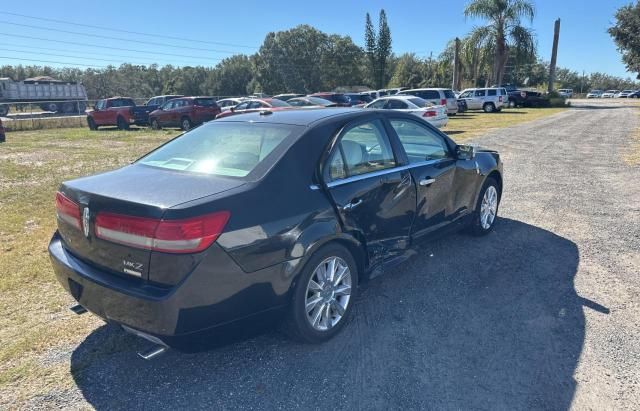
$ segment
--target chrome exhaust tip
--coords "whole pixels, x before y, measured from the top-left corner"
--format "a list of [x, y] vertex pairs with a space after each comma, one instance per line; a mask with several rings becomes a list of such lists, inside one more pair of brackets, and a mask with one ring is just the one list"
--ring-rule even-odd
[[140, 352], [136, 354], [141, 358], [145, 360], [151, 360], [156, 357], [161, 355], [167, 351], [169, 347], [161, 345], [157, 345], [143, 352]]
[[74, 312], [75, 314], [79, 315], [83, 314], [87, 312], [87, 309], [79, 304], [77, 304], [71, 307], [70, 306], [70, 310]]
[[156, 337], [143, 332], [132, 328], [125, 325], [121, 325], [124, 330], [129, 333], [133, 334], [150, 342], [154, 344], [154, 346], [145, 351], [137, 353], [139, 357], [146, 360], [150, 360], [161, 355], [166, 352], [169, 348], [162, 340]]

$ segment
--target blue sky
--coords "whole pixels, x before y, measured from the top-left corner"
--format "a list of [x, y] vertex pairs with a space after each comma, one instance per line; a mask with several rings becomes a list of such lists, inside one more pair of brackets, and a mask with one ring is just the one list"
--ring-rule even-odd
[[[30, 0], [27, 7], [19, 7], [18, 1], [5, 4], [0, 10], [0, 64], [42, 64], [34, 60], [57, 62], [48, 65], [74, 65], [101, 66], [126, 62], [184, 65], [189, 64], [215, 65], [219, 60], [236, 52], [254, 53], [269, 31], [284, 30], [300, 24], [310, 24], [325, 32], [350, 35], [357, 44], [362, 45], [365, 12], [371, 13], [376, 25], [378, 12], [382, 7], [386, 10], [392, 34], [394, 53], [413, 52], [422, 57], [439, 54], [448, 40], [456, 36], [463, 36], [474, 26], [483, 22], [464, 19], [463, 10], [468, 0], [423, 1], [370, 1], [328, 0], [312, 2], [287, 0], [255, 1], [205, 1], [187, 0], [173, 1], [147, 0], [94, 2], [67, 0], [52, 5], [51, 0]], [[548, 60], [551, 52], [553, 21], [560, 16], [562, 21], [558, 60], [560, 66], [587, 72], [600, 71], [623, 77], [629, 76], [606, 29], [612, 24], [615, 10], [631, 0], [536, 0], [537, 15], [531, 26], [537, 34], [539, 55]], [[141, 33], [158, 34], [154, 37], [33, 19], [1, 13], [6, 12]], [[199, 43], [174, 40], [167, 37], [191, 38], [226, 44]], [[98, 36], [115, 37], [160, 44], [154, 45], [109, 39]], [[97, 37], [41, 29], [43, 28], [91, 34]], [[147, 52], [127, 51], [122, 48]]]

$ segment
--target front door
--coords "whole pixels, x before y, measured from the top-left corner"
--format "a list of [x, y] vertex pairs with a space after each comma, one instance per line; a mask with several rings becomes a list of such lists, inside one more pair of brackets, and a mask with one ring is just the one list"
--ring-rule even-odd
[[416, 202], [415, 182], [409, 170], [399, 166], [381, 119], [374, 119], [348, 126], [343, 131], [323, 171], [326, 184], [342, 221], [344, 231], [348, 232], [366, 241], [371, 266], [375, 266], [383, 260], [400, 253], [409, 246], [410, 231], [415, 212]]
[[416, 215], [412, 230], [412, 236], [418, 238], [443, 228], [449, 224], [454, 216], [453, 193], [456, 165], [455, 153], [453, 153], [444, 138], [433, 128], [417, 121], [401, 118], [392, 119], [390, 123], [406, 153], [409, 161], [411, 174], [417, 185], [417, 200]]

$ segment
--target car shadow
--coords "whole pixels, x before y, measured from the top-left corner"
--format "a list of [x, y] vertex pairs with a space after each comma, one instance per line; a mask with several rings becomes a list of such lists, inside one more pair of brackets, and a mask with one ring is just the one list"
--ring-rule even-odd
[[480, 238], [457, 233], [419, 248], [417, 256], [363, 286], [352, 316], [342, 333], [323, 345], [306, 345], [293, 342], [273, 331], [205, 352], [186, 354], [172, 351], [152, 361], [142, 361], [134, 353], [148, 344], [112, 326], [102, 326], [87, 337], [72, 354], [71, 369], [75, 382], [85, 398], [95, 409], [168, 408], [348, 408], [363, 409], [400, 408], [423, 409], [569, 409], [576, 385], [573, 375], [582, 349], [585, 333], [584, 306], [606, 315], [609, 309], [577, 295], [573, 285], [580, 257], [574, 242], [540, 228], [510, 219], [500, 219], [492, 233]]

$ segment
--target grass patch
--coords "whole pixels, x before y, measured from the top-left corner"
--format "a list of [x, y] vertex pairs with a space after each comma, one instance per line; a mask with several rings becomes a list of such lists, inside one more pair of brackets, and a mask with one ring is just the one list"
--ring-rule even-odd
[[504, 109], [500, 112], [496, 113], [486, 113], [479, 111], [470, 111], [450, 117], [448, 125], [441, 130], [457, 141], [461, 142], [473, 137], [484, 134], [492, 130], [506, 127], [534, 120], [545, 117], [565, 111], [566, 107], [560, 108], [552, 108], [520, 109], [516, 108], [510, 109]]
[[[625, 162], [630, 165], [640, 165], [640, 125], [631, 134], [629, 143], [625, 150], [623, 157]], [[640, 118], [640, 111], [636, 111], [636, 113]]]

